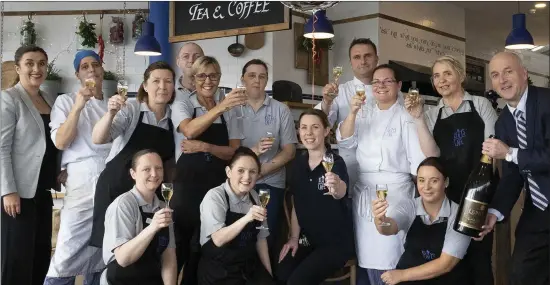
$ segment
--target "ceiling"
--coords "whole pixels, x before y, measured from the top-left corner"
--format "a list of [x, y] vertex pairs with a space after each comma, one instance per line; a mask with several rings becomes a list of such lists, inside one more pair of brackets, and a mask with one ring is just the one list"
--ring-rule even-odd
[[[504, 40], [510, 32], [512, 27], [512, 15], [518, 12], [518, 2], [519, 4], [519, 11], [526, 14], [527, 28], [533, 37], [536, 46], [547, 46], [538, 52], [548, 54], [549, 50], [548, 46], [550, 42], [550, 3], [542, 1], [517, 1], [473, 1], [471, 2], [451, 2], [455, 5], [465, 9], [466, 25], [466, 37], [468, 37], [468, 32], [470, 31], [481, 34], [486, 34], [492, 37]], [[536, 9], [536, 13], [532, 14], [529, 10], [534, 8], [534, 3], [546, 3], [547, 7], [540, 9]]]

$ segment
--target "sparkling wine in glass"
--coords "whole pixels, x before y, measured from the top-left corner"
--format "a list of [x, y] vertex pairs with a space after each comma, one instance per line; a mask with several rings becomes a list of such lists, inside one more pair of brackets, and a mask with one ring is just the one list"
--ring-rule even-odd
[[[342, 66], [335, 66], [332, 71], [333, 77], [333, 82], [336, 84], [338, 84], [339, 77], [341, 76], [343, 71]], [[335, 92], [334, 92], [330, 92], [329, 95], [330, 97], [334, 98], [339, 94]]]
[[128, 82], [125, 80], [119, 80], [117, 83], [117, 94], [123, 97], [125, 101], [126, 99], [127, 101], [128, 86]]
[[85, 80], [85, 84], [86, 88], [90, 89], [94, 89], [96, 85], [96, 83], [94, 79], [93, 78], [89, 78]]
[[[236, 85], [236, 89], [240, 92], [241, 92], [246, 95], [246, 87], [240, 82], [239, 81]], [[243, 119], [246, 118], [245, 111], [245, 106], [241, 105], [240, 108], [240, 112], [241, 110], [240, 116], [236, 117], [239, 119]]]
[[[327, 151], [323, 157], [322, 164], [326, 172], [331, 172], [332, 169], [334, 164], [334, 158], [332, 153]], [[331, 193], [329, 192], [327, 192], [322, 195], [331, 195]]]
[[361, 117], [366, 117], [366, 112], [364, 109], [365, 102], [366, 98], [365, 88], [364, 85], [360, 84], [359, 84], [355, 86], [355, 89], [356, 95], [360, 97], [362, 101], [361, 110]]
[[[270, 190], [268, 189], [259, 189], [259, 198], [261, 206], [262, 207], [265, 209], [267, 206], [269, 202], [270, 198]], [[264, 227], [263, 224], [260, 226], [255, 228], [258, 229], [268, 229], [268, 227]]]
[[410, 98], [413, 104], [412, 106], [411, 104], [411, 108], [417, 104], [420, 103], [420, 95], [419, 90], [420, 89], [416, 88], [416, 82], [413, 81], [412, 84], [411, 88], [409, 88], [406, 98]]
[[162, 190], [162, 195], [166, 203], [166, 208], [170, 207], [169, 206], [169, 204], [173, 194], [173, 184], [171, 183], [162, 183], [161, 192]]
[[[388, 190], [387, 184], [376, 184], [376, 194], [378, 198], [385, 201], [387, 196]], [[381, 226], [390, 226], [390, 224], [386, 222], [382, 221]]]

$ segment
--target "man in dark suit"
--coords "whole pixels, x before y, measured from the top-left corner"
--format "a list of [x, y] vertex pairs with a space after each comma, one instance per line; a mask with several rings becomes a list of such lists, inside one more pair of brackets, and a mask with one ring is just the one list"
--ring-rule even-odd
[[550, 90], [528, 85], [527, 71], [516, 54], [508, 52], [501, 52], [494, 56], [490, 62], [489, 67], [493, 88], [507, 103], [496, 123], [495, 128], [497, 139], [487, 139], [483, 144], [483, 153], [497, 159], [504, 159], [502, 166], [502, 176], [489, 210], [484, 232], [480, 234], [481, 238], [492, 230], [497, 220], [500, 221], [509, 215], [523, 188], [525, 188], [525, 205], [516, 229], [516, 239], [512, 261], [510, 285], [549, 285], [549, 267], [550, 216], [548, 206], [550, 198]]

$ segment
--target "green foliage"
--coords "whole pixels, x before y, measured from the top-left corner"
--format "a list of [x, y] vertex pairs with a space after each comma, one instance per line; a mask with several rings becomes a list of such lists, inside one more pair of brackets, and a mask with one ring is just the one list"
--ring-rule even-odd
[[75, 33], [78, 35], [82, 38], [82, 42], [81, 45], [85, 47], [94, 48], [95, 48], [95, 46], [98, 42], [97, 37], [95, 31], [95, 23], [88, 22], [85, 17], [80, 23], [78, 29], [79, 30]]
[[116, 81], [117, 79], [117, 77], [113, 72], [109, 71], [105, 71], [104, 74], [103, 79], [105, 80], [109, 80]]
[[22, 46], [26, 46], [35, 45], [36, 43], [37, 35], [35, 29], [35, 24], [30, 20], [26, 21], [25, 21], [20, 31], [20, 33], [22, 37], [20, 43]]
[[528, 79], [528, 85], [533, 85], [533, 82], [529, 76]]
[[61, 81], [62, 79], [62, 78], [59, 74], [60, 70], [56, 68], [55, 67], [53, 62], [50, 62], [47, 66], [47, 73], [46, 80], [57, 81]]

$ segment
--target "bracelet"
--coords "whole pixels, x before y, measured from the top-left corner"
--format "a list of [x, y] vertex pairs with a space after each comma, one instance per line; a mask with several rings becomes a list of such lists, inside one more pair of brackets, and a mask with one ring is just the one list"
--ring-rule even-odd
[[299, 237], [290, 237], [289, 240], [299, 240]]

